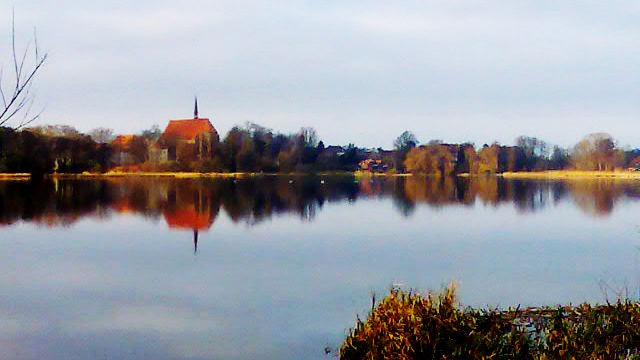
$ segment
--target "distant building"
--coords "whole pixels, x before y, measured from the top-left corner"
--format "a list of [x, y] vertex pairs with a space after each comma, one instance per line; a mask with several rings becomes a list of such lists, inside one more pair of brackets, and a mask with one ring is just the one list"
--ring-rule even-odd
[[359, 163], [359, 166], [360, 170], [364, 171], [375, 172], [385, 172], [389, 169], [388, 168], [385, 164], [383, 164], [382, 160], [376, 159], [365, 159]]
[[211, 154], [215, 145], [219, 140], [219, 136], [216, 130], [211, 123], [208, 118], [198, 118], [197, 99], [195, 100], [194, 119], [178, 120], [171, 120], [158, 141], [150, 151], [150, 159], [157, 161], [194, 160], [205, 157]]
[[135, 135], [119, 135], [111, 142], [114, 152], [112, 156], [112, 161], [117, 165], [130, 165], [135, 163], [135, 159], [131, 153], [131, 144], [135, 137]]

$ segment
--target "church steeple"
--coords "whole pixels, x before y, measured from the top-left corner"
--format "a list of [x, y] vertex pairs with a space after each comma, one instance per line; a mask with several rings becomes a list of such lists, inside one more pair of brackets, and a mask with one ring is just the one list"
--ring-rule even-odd
[[198, 110], [197, 97], [196, 95], [195, 100], [194, 115], [194, 119], [198, 119]]

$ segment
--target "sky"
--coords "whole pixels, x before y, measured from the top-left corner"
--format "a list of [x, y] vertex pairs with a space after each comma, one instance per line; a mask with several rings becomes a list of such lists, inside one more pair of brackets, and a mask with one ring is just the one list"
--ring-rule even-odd
[[198, 97], [200, 116], [209, 118], [223, 137], [232, 126], [254, 122], [279, 132], [292, 133], [304, 126], [313, 126], [324, 143], [391, 148], [394, 139], [405, 130], [411, 130], [422, 143], [436, 138], [447, 142], [501, 143], [512, 144], [518, 135], [535, 136], [554, 144], [570, 147], [586, 134], [607, 131], [623, 146], [640, 147], [639, 121], [640, 115], [640, 1], [553, 1], [549, 0], [421, 1], [285, 1], [269, 0], [165, 1], [7, 0], [0, 2], [0, 60], [6, 71], [9, 66], [11, 15], [14, 8], [18, 49], [24, 48], [36, 27], [39, 47], [50, 56], [34, 84], [38, 107], [45, 109], [37, 124], [69, 124], [85, 132], [97, 127], [113, 128], [116, 134], [137, 133], [156, 124], [163, 129], [170, 119], [192, 118], [194, 95]]

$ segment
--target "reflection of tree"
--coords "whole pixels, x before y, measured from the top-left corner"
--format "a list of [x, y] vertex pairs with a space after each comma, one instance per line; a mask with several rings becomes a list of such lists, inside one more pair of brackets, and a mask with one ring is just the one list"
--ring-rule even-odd
[[110, 192], [106, 190], [107, 184], [103, 181], [80, 181], [75, 183], [46, 181], [42, 182], [33, 181], [27, 182], [18, 182], [6, 181], [0, 183], [0, 223], [9, 224], [22, 220], [52, 226], [69, 224], [84, 216], [106, 216], [104, 209], [113, 202]]
[[411, 214], [416, 203], [423, 203], [438, 207], [453, 204], [460, 204], [471, 205], [477, 199], [486, 204], [496, 205], [503, 202], [512, 202], [519, 211], [530, 212], [540, 210], [549, 205], [549, 200], [552, 199], [554, 205], [571, 193], [576, 203], [583, 211], [599, 215], [611, 212], [616, 200], [624, 196], [629, 197], [640, 197], [640, 190], [631, 183], [615, 181], [601, 182], [565, 182], [506, 180], [502, 178], [493, 176], [480, 176], [471, 178], [412, 177], [402, 181], [404, 191], [394, 190], [393, 195], [395, 204], [403, 214]]
[[404, 178], [401, 178], [393, 183], [393, 190], [392, 195], [394, 207], [405, 217], [412, 215], [415, 210], [416, 204], [415, 200], [408, 198], [405, 188], [405, 182], [406, 182]]
[[406, 197], [410, 199], [414, 202], [423, 202], [437, 207], [446, 204], [457, 202], [457, 198], [455, 193], [454, 178], [448, 177], [416, 177], [407, 178], [405, 185]]
[[578, 207], [587, 213], [601, 215], [610, 213], [617, 201], [624, 197], [640, 198], [640, 188], [633, 183], [609, 180], [568, 182], [507, 180], [493, 176], [482, 176], [467, 178], [445, 177], [426, 177], [390, 178], [384, 177], [364, 178], [355, 182], [353, 177], [266, 177], [235, 179], [200, 179], [126, 178], [103, 180], [60, 180], [20, 182], [12, 181], [0, 182], [0, 224], [10, 224], [21, 220], [49, 226], [69, 225], [86, 216], [104, 218], [113, 213], [131, 213], [154, 219], [163, 219], [171, 228], [195, 231], [206, 231], [213, 225], [221, 209], [235, 222], [244, 222], [254, 225], [279, 214], [292, 213], [304, 220], [312, 220], [325, 203], [335, 201], [354, 201], [359, 198], [378, 197], [391, 197], [395, 208], [405, 216], [412, 215], [418, 203], [441, 207], [456, 204], [473, 205], [477, 200], [484, 204], [496, 205], [511, 201], [520, 212], [536, 211], [567, 198], [569, 194]]
[[583, 181], [568, 184], [574, 201], [577, 206], [586, 213], [592, 214], [598, 216], [607, 215], [612, 211], [616, 201], [625, 194], [625, 189], [629, 188], [630, 183], [623, 183], [610, 180], [597, 180], [593, 181]]
[[549, 190], [549, 184], [535, 181], [530, 182], [518, 180], [514, 180], [511, 184], [511, 197], [513, 200], [515, 206], [522, 211], [535, 211], [543, 208], [547, 206]]

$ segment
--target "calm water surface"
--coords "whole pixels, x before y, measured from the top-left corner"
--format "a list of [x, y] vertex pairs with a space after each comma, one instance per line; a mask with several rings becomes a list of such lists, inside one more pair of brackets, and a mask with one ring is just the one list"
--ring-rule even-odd
[[324, 346], [337, 347], [357, 315], [366, 315], [371, 293], [384, 294], [392, 284], [421, 289], [435, 289], [457, 279], [462, 303], [475, 306], [550, 305], [558, 303], [601, 302], [625, 291], [636, 298], [640, 281], [640, 182], [604, 181], [559, 182], [539, 181], [505, 181], [492, 177], [476, 179], [355, 179], [351, 177], [268, 177], [232, 180], [113, 179], [84, 181], [0, 182], [0, 359], [324, 359]]

